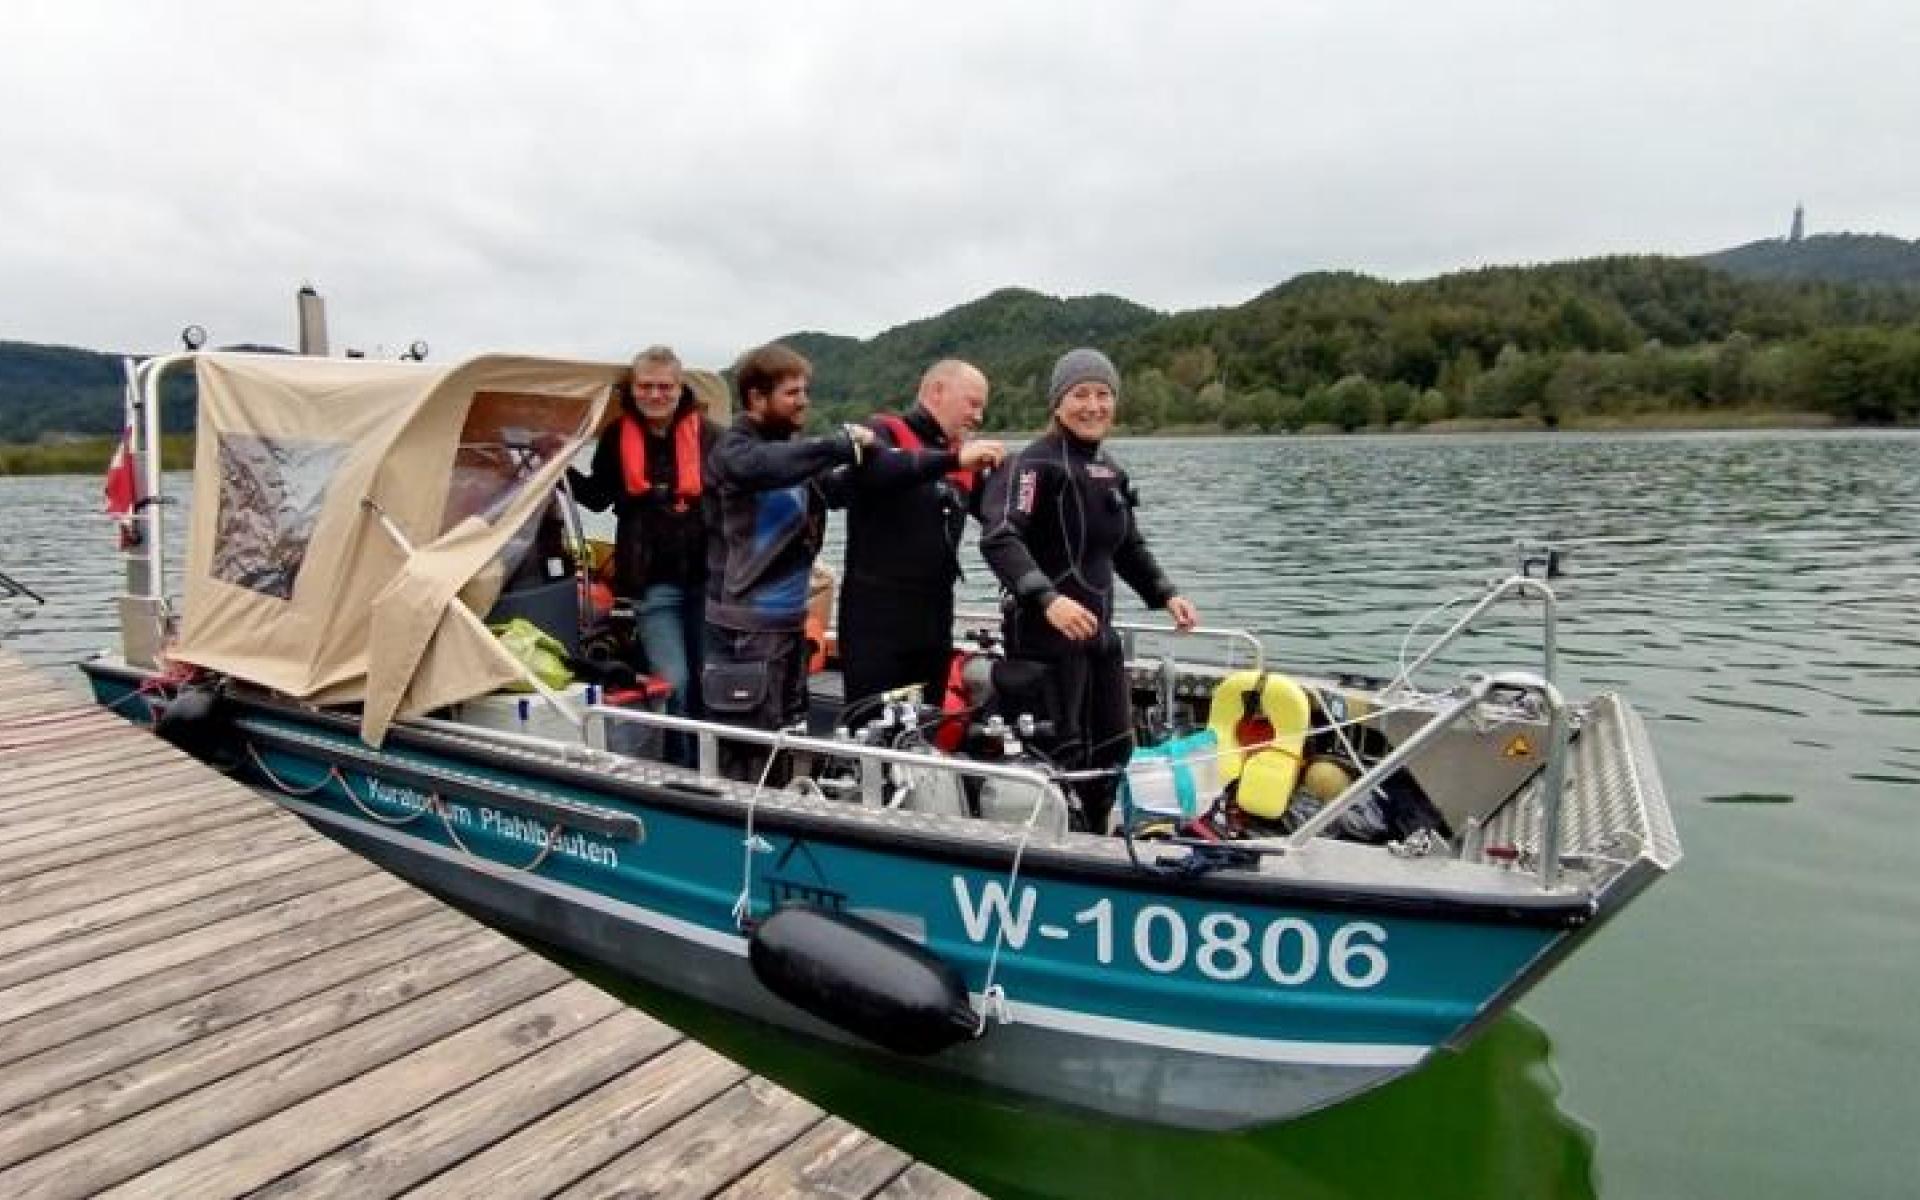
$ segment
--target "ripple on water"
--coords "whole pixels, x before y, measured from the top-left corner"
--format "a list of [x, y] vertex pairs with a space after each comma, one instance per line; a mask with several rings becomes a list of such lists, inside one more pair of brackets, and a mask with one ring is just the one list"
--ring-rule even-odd
[[[1642, 1164], [1680, 1156], [1723, 1179], [1801, 1180], [1810, 1154], [1832, 1195], [1896, 1194], [1874, 1185], [1909, 1148], [1894, 1128], [1880, 1160], [1830, 1134], [1821, 1103], [1746, 1105], [1746, 1096], [1791, 1076], [1807, 1096], [1905, 1097], [1916, 1037], [1900, 1032], [1883, 1069], [1772, 1055], [1750, 1066], [1731, 1056], [1691, 1075], [1707, 1109], [1740, 1114], [1739, 1149], [1686, 1139], [1698, 1111], [1662, 1110], [1643, 1079], [1605, 1078], [1622, 1063], [1670, 1062], [1697, 1044], [1707, 1021], [1751, 1047], [1778, 1032], [1779, 1001], [1723, 1005], [1753, 954], [1697, 955], [1700, 935], [1740, 937], [1784, 914], [1753, 915], [1753, 897], [1828, 895], [1845, 878], [1850, 909], [1900, 914], [1894, 901], [1860, 906], [1857, 892], [1911, 898], [1909, 870], [1870, 808], [1877, 798], [1911, 799], [1920, 779], [1911, 747], [1920, 653], [1911, 600], [1920, 590], [1920, 503], [1910, 498], [1919, 439], [1909, 436], [1773, 434], [1137, 441], [1114, 446], [1145, 500], [1139, 518], [1164, 566], [1213, 624], [1261, 630], [1283, 667], [1390, 672], [1413, 625], [1412, 655], [1459, 613], [1444, 607], [1512, 567], [1515, 541], [1552, 537], [1571, 548], [1569, 576], [1558, 581], [1562, 684], [1572, 693], [1617, 686], [1647, 712], [1670, 785], [1719, 812], [1677, 879], [1652, 893], [1634, 938], [1602, 939], [1584, 970], [1554, 977], [1557, 989], [1600, 995], [1607, 954], [1661, 979], [1662, 1004], [1592, 1005], [1576, 1039], [1606, 1048], [1578, 1059], [1607, 1139], [1651, 1138], [1614, 1159], [1628, 1195], [1651, 1191]], [[1528, 1042], [1529, 1030], [1503, 1022], [1463, 1056], [1446, 1056], [1399, 1089], [1286, 1130], [1236, 1177], [1204, 1177], [1220, 1146], [1179, 1159], [1178, 1177], [1119, 1170], [1141, 1134], [1094, 1141], [1057, 1170], [1062, 1189], [1105, 1194], [1228, 1194], [1256, 1172], [1304, 1171], [1303, 1195], [1410, 1194], [1417, 1179], [1424, 1195], [1590, 1195], [1583, 1143], [1548, 1128], [1558, 1109], [1537, 1095], [1519, 1127], [1488, 1130], [1488, 1114], [1510, 1120], [1529, 1090], [1491, 1051]], [[15, 624], [7, 642], [44, 662], [78, 657], [111, 638], [116, 570], [95, 478], [0, 480], [0, 563], [58, 604]], [[1496, 633], [1471, 639], [1432, 672], [1441, 681], [1482, 651], [1506, 666], [1538, 669], [1540, 608], [1515, 606]], [[1821, 809], [1823, 834], [1784, 854], [1737, 854], [1738, 807], [1784, 805], [1782, 821]], [[1888, 963], [1897, 927], [1854, 936], [1821, 911], [1822, 945], [1860, 962]], [[1828, 995], [1832, 971], [1810, 981], [1769, 956], [1770, 993]], [[1786, 677], [1849, 708], [1842, 719], [1778, 703]], [[990, 605], [995, 591], [970, 544], [961, 594], [968, 608]], [[1860, 1103], [1848, 1124], [1897, 1126], [1897, 1104]], [[928, 1121], [938, 1134], [976, 1141], [980, 1123]], [[1550, 1178], [1536, 1178], [1513, 1164], [1545, 1146]], [[1383, 1145], [1400, 1153], [1406, 1171], [1369, 1174]], [[834, 520], [826, 560], [838, 564], [843, 524]], [[1076, 1184], [1086, 1162], [1108, 1164], [1099, 1180]], [[1825, 774], [1831, 761], [1862, 767], [1851, 777]], [[1858, 812], [1859, 833], [1831, 814]], [[1881, 1029], [1907, 1030], [1903, 1011]]]
[[1766, 704], [1751, 700], [1710, 696], [1696, 693], [1691, 698], [1705, 704], [1725, 708], [1792, 717], [1803, 717], [1808, 715], [1801, 710]]

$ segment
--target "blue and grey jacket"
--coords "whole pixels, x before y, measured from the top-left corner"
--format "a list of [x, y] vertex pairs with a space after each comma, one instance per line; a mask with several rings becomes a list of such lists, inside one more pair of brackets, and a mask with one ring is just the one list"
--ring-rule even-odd
[[709, 624], [740, 631], [798, 631], [804, 628], [811, 570], [824, 538], [827, 502], [820, 485], [825, 472], [856, 459], [852, 440], [844, 431], [821, 437], [772, 437], [743, 413], [714, 444], [706, 459], [707, 552], [706, 617]]

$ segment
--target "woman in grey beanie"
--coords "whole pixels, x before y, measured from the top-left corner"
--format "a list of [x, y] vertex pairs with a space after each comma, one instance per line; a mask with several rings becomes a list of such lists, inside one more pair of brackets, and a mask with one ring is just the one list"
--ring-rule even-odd
[[[1137, 501], [1124, 472], [1101, 448], [1115, 417], [1121, 378], [1111, 361], [1098, 350], [1083, 347], [1062, 355], [1049, 374], [1049, 430], [989, 478], [982, 504], [982, 552], [1001, 584], [1003, 623], [1009, 659], [1029, 666], [1006, 674], [1030, 680], [1029, 696], [1002, 696], [1002, 702], [1053, 720], [1056, 731], [1049, 754], [1067, 769], [1123, 767], [1131, 752], [1131, 713], [1122, 650], [1112, 628], [1114, 577], [1124, 580], [1150, 608], [1164, 608], [1181, 630], [1195, 626], [1199, 615], [1170, 582], [1147, 547], [1132, 513]], [[1075, 787], [1084, 828], [1105, 833], [1117, 783], [1117, 771]]]

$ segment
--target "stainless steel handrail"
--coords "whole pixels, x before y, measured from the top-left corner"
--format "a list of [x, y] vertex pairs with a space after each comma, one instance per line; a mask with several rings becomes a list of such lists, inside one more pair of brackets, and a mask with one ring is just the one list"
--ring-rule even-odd
[[1557, 599], [1551, 587], [1539, 580], [1525, 575], [1514, 575], [1494, 584], [1477, 604], [1440, 635], [1410, 664], [1380, 691], [1381, 700], [1386, 701], [1396, 692], [1410, 687], [1415, 674], [1442, 650], [1463, 635], [1482, 614], [1508, 595], [1531, 593], [1544, 601], [1543, 634], [1543, 677], [1549, 684], [1555, 679], [1557, 650]]
[[142, 504], [144, 508], [149, 597], [164, 605], [169, 604], [164, 571], [164, 511], [160, 384], [166, 374], [179, 365], [193, 362], [199, 354], [191, 351], [153, 357], [141, 362], [134, 370], [131, 382], [137, 393], [141, 420], [144, 460]]
[[710, 759], [706, 740], [724, 738], [779, 749], [805, 750], [821, 754], [953, 772], [983, 778], [997, 779], [1037, 787], [1065, 799], [1057, 783], [1045, 773], [1029, 768], [867, 745], [862, 743], [728, 725], [649, 711], [596, 704], [583, 707], [583, 720], [589, 735], [598, 722], [628, 723], [696, 734], [702, 738], [702, 761]]
[[[1198, 626], [1185, 631], [1169, 626], [1160, 626], [1137, 622], [1116, 620], [1110, 623], [1115, 631], [1128, 635], [1149, 634], [1169, 636], [1207, 638], [1242, 642], [1251, 648], [1253, 670], [1264, 670], [1264, 646], [1256, 635], [1244, 628]], [[975, 609], [955, 609], [954, 622], [999, 622], [1002, 616], [998, 611]], [[1133, 657], [1133, 647], [1130, 635], [1127, 648], [1127, 657]]]

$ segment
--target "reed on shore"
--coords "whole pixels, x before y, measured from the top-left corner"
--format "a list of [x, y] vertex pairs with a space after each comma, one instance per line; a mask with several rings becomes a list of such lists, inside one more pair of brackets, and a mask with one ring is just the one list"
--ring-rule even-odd
[[[88, 437], [20, 444], [0, 444], [0, 475], [104, 474], [119, 440], [115, 437]], [[194, 440], [193, 434], [168, 434], [161, 437], [163, 470], [189, 470], [193, 464]]]

